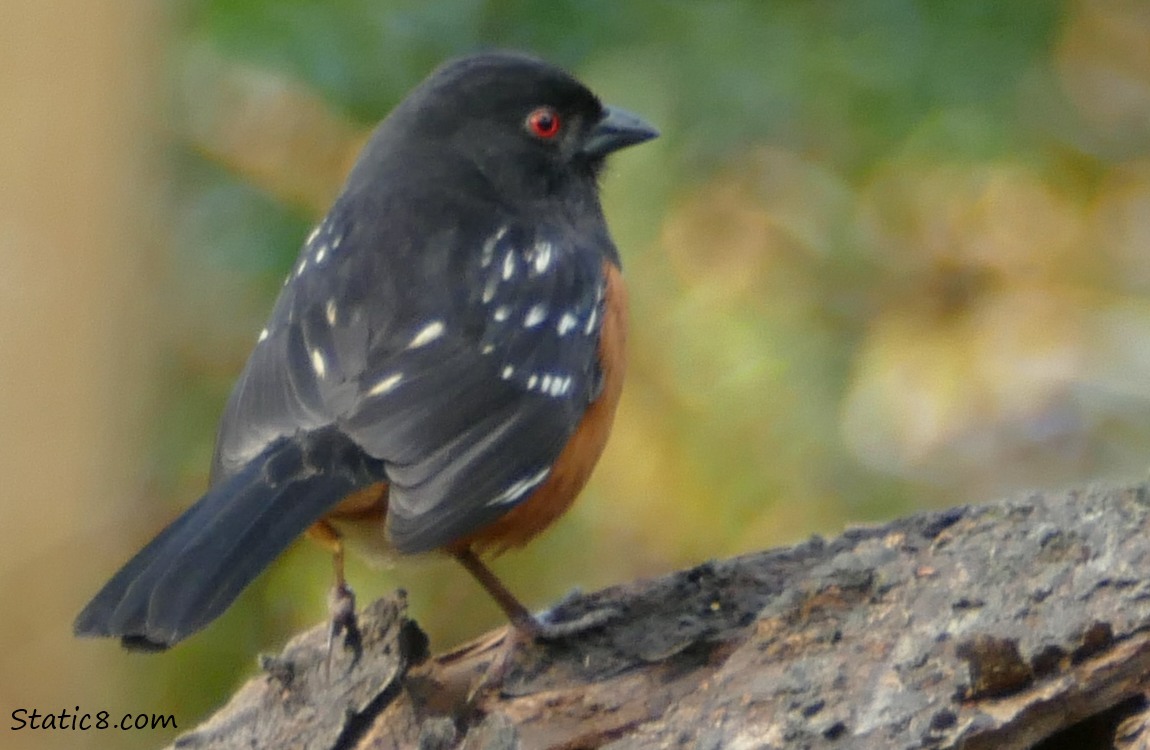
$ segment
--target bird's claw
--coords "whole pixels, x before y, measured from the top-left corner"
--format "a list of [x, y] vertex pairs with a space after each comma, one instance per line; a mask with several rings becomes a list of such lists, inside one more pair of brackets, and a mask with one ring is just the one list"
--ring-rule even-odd
[[589, 612], [573, 620], [553, 622], [549, 619], [554, 609], [548, 611], [535, 618], [535, 627], [532, 635], [536, 641], [547, 642], [558, 641], [596, 629], [622, 617], [623, 613], [620, 609], [609, 607], [604, 607]]
[[331, 620], [328, 639], [325, 673], [330, 680], [331, 666], [336, 638], [342, 634], [344, 648], [350, 648], [354, 653], [353, 663], [361, 656], [362, 640], [356, 616], [356, 601], [354, 591], [342, 581], [333, 587], [329, 595], [329, 614]]

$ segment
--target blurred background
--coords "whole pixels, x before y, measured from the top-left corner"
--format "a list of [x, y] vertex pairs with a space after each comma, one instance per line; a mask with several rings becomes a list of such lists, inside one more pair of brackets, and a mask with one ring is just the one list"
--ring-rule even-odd
[[[0, 14], [0, 723], [3, 747], [157, 748], [173, 732], [12, 731], [14, 709], [173, 713], [186, 731], [254, 671], [256, 655], [324, 617], [331, 561], [318, 547], [297, 544], [213, 626], [166, 655], [124, 655], [114, 643], [74, 641], [70, 621], [105, 578], [204, 489], [218, 413], [305, 235], [330, 202], [373, 124], [442, 59], [493, 45], [531, 50], [574, 71], [604, 98], [657, 122], [664, 137], [613, 159], [603, 197], [629, 280], [633, 309], [631, 372], [612, 442], [584, 498], [556, 529], [495, 566], [532, 606], [543, 607], [576, 586], [589, 589], [913, 512], [1037, 488], [1144, 475], [1150, 460], [1150, 5], [1143, 0], [795, 2], [666, 0], [186, 0], [4, 1]], [[461, 568], [430, 559], [379, 572], [354, 563], [349, 575], [363, 602], [401, 585], [439, 651], [501, 623], [500, 615]]]

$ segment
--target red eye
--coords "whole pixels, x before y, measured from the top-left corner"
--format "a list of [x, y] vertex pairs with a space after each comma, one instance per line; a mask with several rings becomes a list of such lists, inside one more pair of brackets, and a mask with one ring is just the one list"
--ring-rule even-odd
[[533, 111], [528, 117], [526, 122], [529, 132], [539, 138], [550, 139], [557, 135], [561, 128], [560, 116], [551, 107], [542, 107]]

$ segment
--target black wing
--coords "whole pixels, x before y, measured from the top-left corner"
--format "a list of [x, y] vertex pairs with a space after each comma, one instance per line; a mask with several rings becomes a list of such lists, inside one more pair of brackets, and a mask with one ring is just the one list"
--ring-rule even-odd
[[[492, 222], [490, 210], [475, 222], [421, 221], [410, 215], [358, 224], [342, 221], [343, 207], [339, 204], [309, 240], [231, 399], [221, 427], [215, 463], [216, 482], [241, 470], [273, 441], [334, 426], [372, 458], [382, 461], [390, 484], [388, 530], [390, 542], [401, 552], [429, 551], [477, 529], [508, 511], [542, 482], [598, 388], [598, 321], [603, 308], [603, 248], [579, 243], [610, 241], [557, 226], [526, 230], [512, 220]], [[424, 237], [420, 247], [403, 246], [402, 237]]]

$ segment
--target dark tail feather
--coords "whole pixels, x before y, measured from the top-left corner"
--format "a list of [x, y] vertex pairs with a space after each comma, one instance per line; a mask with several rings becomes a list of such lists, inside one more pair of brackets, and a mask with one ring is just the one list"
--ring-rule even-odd
[[163, 650], [199, 630], [220, 615], [249, 583], [314, 522], [355, 489], [383, 479], [382, 465], [334, 430], [325, 430], [308, 436], [277, 441], [234, 476], [212, 489], [164, 530], [118, 571], [76, 618], [73, 629], [78, 636], [120, 637], [125, 647], [142, 650]]

